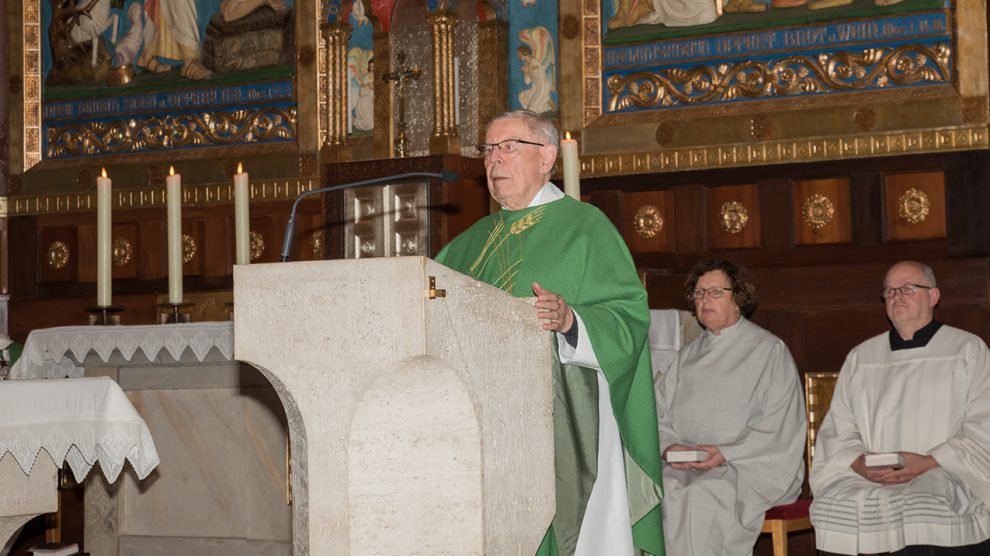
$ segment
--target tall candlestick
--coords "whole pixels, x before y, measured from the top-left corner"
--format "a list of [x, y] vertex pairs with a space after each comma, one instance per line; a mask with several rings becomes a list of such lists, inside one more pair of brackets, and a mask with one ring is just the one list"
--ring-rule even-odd
[[563, 160], [564, 190], [567, 195], [575, 199], [580, 201], [580, 173], [577, 141], [570, 136], [570, 132], [566, 132], [565, 137], [561, 142], [561, 148]]
[[174, 168], [170, 167], [170, 174], [166, 179], [168, 255], [168, 269], [169, 303], [174, 304], [179, 304], [183, 302], [182, 247], [181, 205], [181, 175], [174, 172]]
[[111, 180], [107, 176], [106, 170], [102, 168], [102, 176], [97, 177], [97, 265], [97, 305], [101, 307], [109, 307], [111, 303], [111, 276], [112, 272], [111, 257]]
[[236, 265], [250, 264], [250, 237], [249, 214], [249, 175], [242, 170], [242, 166], [239, 162], [234, 178], [235, 216]]

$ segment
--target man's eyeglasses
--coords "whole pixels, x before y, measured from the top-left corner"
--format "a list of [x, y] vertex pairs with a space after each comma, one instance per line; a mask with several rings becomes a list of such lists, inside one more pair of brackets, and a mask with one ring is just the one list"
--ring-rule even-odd
[[898, 292], [903, 296], [910, 296], [916, 293], [920, 289], [930, 290], [933, 287], [919, 284], [908, 284], [903, 286], [887, 288], [882, 291], [882, 297], [885, 299], [890, 299], [895, 297]]
[[476, 148], [479, 154], [487, 158], [491, 157], [493, 153], [497, 150], [501, 152], [506, 156], [514, 156], [519, 153], [520, 144], [539, 146], [546, 146], [545, 144], [519, 139], [507, 139], [499, 142], [490, 144], [486, 143], [479, 144]]
[[722, 297], [724, 292], [730, 292], [734, 290], [731, 288], [713, 287], [706, 289], [696, 289], [693, 293], [693, 297], [698, 300], [703, 299], [706, 293], [710, 298], [714, 299], [718, 299]]

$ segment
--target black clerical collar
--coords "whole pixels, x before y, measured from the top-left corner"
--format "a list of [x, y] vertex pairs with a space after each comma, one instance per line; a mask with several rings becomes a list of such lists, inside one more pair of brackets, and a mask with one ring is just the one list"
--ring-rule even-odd
[[903, 349], [908, 349], [921, 347], [925, 347], [943, 324], [933, 319], [932, 321], [914, 333], [912, 340], [905, 340], [901, 338], [896, 329], [892, 328], [889, 333], [889, 339], [891, 351], [895, 351]]

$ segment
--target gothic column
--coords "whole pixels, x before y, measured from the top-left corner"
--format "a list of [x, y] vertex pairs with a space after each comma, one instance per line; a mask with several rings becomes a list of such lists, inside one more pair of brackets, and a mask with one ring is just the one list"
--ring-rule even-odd
[[455, 105], [454, 58], [454, 28], [458, 20], [457, 13], [443, 9], [426, 15], [431, 28], [433, 43], [433, 55], [434, 75], [433, 83], [434, 127], [430, 140], [430, 154], [460, 153], [460, 142], [457, 127], [455, 123]]
[[324, 159], [334, 161], [350, 160], [350, 153], [347, 147], [348, 78], [347, 73], [347, 45], [351, 32], [351, 27], [347, 24], [336, 23], [326, 24], [321, 25], [322, 36], [326, 42], [325, 61], [327, 76], [325, 83], [325, 88], [320, 97], [325, 97], [327, 105], [324, 126], [326, 137], [323, 145]]

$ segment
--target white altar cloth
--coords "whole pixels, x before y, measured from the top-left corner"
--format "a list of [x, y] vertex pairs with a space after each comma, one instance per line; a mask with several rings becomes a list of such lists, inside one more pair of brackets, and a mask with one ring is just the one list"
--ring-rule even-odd
[[49, 378], [75, 378], [83, 376], [82, 362], [92, 350], [102, 361], [109, 362], [112, 353], [116, 350], [127, 361], [131, 361], [138, 349], [151, 362], [164, 352], [177, 362], [188, 347], [199, 362], [203, 361], [211, 350], [216, 349], [227, 362], [233, 358], [233, 322], [225, 321], [153, 325], [115, 326], [70, 326], [34, 330], [29, 334], [20, 358], [10, 370], [10, 379]]
[[102, 377], [61, 380], [0, 380], [0, 459], [9, 452], [28, 476], [40, 452], [44, 450], [60, 468], [62, 461], [68, 462], [77, 481], [81, 482], [88, 474], [93, 465], [98, 461], [108, 482], [115, 482], [126, 460], [130, 462], [138, 477], [143, 479], [159, 464], [159, 458], [148, 427], [117, 383], [111, 379]]

